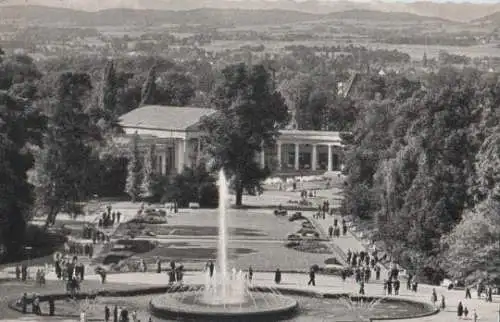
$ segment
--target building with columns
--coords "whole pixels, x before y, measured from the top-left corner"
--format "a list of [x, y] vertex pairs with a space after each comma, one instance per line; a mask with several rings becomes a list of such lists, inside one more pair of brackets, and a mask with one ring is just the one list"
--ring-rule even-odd
[[[191, 167], [199, 164], [203, 157], [202, 138], [204, 134], [199, 128], [199, 124], [202, 118], [213, 114], [216, 110], [210, 109], [187, 107], [178, 107], [149, 105], [138, 108], [122, 116], [119, 121], [126, 135], [115, 139], [120, 142], [128, 145], [132, 136], [138, 134], [140, 138], [140, 149], [144, 151], [152, 145], [155, 145], [156, 152], [155, 171], [162, 174], [179, 173], [186, 166]], [[316, 174], [340, 170], [342, 166], [343, 152], [342, 140], [339, 132], [319, 131], [304, 131], [293, 129], [279, 131], [280, 135], [277, 140], [276, 145], [269, 147], [264, 147], [263, 151], [256, 156], [260, 161], [262, 167], [268, 167], [276, 174], [298, 173], [305, 174]]]

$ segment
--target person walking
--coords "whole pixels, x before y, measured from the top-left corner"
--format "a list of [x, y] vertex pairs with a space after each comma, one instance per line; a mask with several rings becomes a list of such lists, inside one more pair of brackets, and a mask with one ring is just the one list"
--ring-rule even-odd
[[473, 322], [477, 322], [479, 317], [476, 311], [476, 309], [474, 309], [473, 312], [472, 316]]
[[471, 299], [471, 294], [470, 287], [466, 287], [465, 292], [465, 299]]
[[309, 272], [309, 279], [308, 286], [310, 285], [315, 286], [315, 272], [313, 268], [311, 268]]
[[104, 311], [104, 318], [105, 322], [109, 322], [110, 318], [110, 310], [108, 306], [106, 304]]
[[460, 301], [457, 307], [457, 315], [459, 319], [461, 319], [464, 311], [462, 302]]
[[431, 298], [432, 304], [433, 302], [434, 307], [436, 307], [436, 302], [438, 301], [437, 294], [435, 288], [433, 288]]

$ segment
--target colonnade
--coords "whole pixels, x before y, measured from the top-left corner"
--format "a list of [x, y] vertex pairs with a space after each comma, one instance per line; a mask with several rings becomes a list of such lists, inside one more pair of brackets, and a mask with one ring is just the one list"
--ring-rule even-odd
[[[339, 163], [340, 157], [340, 153], [334, 153], [334, 147], [339, 147], [339, 144], [329, 143], [305, 143], [293, 142], [295, 143], [277, 141], [276, 146], [277, 171], [283, 170], [283, 145], [293, 145], [294, 147], [293, 170], [300, 170], [301, 145], [311, 147], [311, 151], [310, 170], [315, 171], [319, 170], [318, 167], [318, 153], [320, 147], [327, 147], [327, 166], [325, 170], [323, 167], [323, 170], [331, 171], [338, 170], [338, 165], [336, 164], [334, 168], [334, 155], [336, 158], [335, 163]], [[260, 161], [261, 167], [266, 167], [266, 151], [264, 148], [260, 154]]]

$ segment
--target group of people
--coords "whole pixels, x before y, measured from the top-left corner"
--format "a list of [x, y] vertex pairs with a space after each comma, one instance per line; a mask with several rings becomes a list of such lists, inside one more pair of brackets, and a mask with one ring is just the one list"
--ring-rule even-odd
[[61, 257], [57, 253], [55, 260], [55, 272], [58, 279], [64, 281], [66, 284], [66, 289], [67, 293], [74, 297], [80, 289], [80, 283], [84, 280], [85, 274], [85, 268], [84, 263], [78, 262], [78, 258], [79, 257], [75, 256], [70, 260], [65, 257]]
[[102, 213], [101, 217], [98, 222], [98, 227], [101, 228], [108, 228], [120, 223], [121, 217], [122, 214], [118, 211], [112, 211], [112, 207], [113, 206], [109, 205], [106, 207], [106, 211]]
[[94, 252], [94, 246], [91, 244], [78, 242], [70, 239], [65, 243], [64, 248], [64, 252], [69, 255], [86, 256], [87, 256], [92, 259]]
[[366, 251], [361, 251], [357, 252], [357, 251], [354, 252], [349, 249], [348, 248], [346, 261], [353, 267], [369, 266], [373, 268], [379, 263], [379, 260], [377, 251], [373, 251], [371, 255]]
[[[485, 295], [486, 302], [490, 302], [491, 303], [493, 299], [492, 298], [493, 291], [491, 286], [486, 287], [484, 284], [485, 283], [481, 280], [480, 280], [477, 285], [477, 297], [481, 299], [483, 292]], [[471, 296], [470, 289], [468, 286], [466, 289], [466, 299], [469, 298], [470, 300]]]
[[[119, 307], [115, 305], [112, 312], [108, 305], [106, 305], [104, 309], [104, 321], [107, 322], [141, 322], [138, 318], [137, 311], [133, 310], [130, 315], [129, 317], [129, 312], [127, 308], [123, 307]], [[152, 322], [152, 318], [150, 317], [149, 316], [148, 322]]]
[[[176, 265], [176, 262], [172, 260], [170, 263], [170, 268], [167, 272], [167, 273], [169, 277], [169, 284], [178, 283], [182, 283], [184, 274], [184, 266], [182, 265]], [[156, 263], [156, 273], [159, 273], [158, 274], [162, 272], [162, 263], [161, 259], [157, 258]], [[145, 272], [146, 269], [147, 271], [147, 266], [144, 260], [141, 260], [141, 265]]]
[[[458, 303], [457, 310], [457, 315], [459, 319], [462, 319], [463, 316], [466, 319], [468, 319], [469, 311], [467, 307], [468, 306], [464, 306], [461, 301]], [[474, 322], [478, 321], [479, 316], [478, 315], [476, 311], [476, 309], [474, 309], [471, 317]]]
[[28, 278], [28, 265], [24, 263], [21, 265], [17, 265], [15, 269], [15, 271], [16, 279], [19, 280], [26, 281]]
[[[15, 272], [16, 280], [26, 281], [28, 279], [29, 275], [28, 267], [25, 263], [21, 265], [17, 265], [15, 268]], [[37, 286], [42, 286], [46, 284], [46, 277], [45, 279], [47, 267], [45, 270], [40, 268], [36, 270], [35, 277], [35, 282]]]
[[342, 228], [342, 234], [344, 237], [347, 233], [348, 227], [347, 229], [347, 224], [345, 220], [346, 219], [342, 219], [341, 226], [339, 224], [337, 219], [334, 219], [334, 224], [329, 226], [328, 231], [329, 237], [331, 238], [335, 237], [339, 238], [340, 236], [341, 230]]

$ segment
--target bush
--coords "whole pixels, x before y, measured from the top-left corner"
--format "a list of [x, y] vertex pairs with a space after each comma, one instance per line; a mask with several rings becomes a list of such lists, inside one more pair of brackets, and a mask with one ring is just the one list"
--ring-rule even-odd
[[199, 197], [198, 201], [200, 206], [200, 208], [216, 208], [218, 207], [219, 199], [219, 193], [218, 188], [215, 183], [211, 182], [207, 182], [202, 184], [199, 188], [199, 192], [198, 193]]
[[164, 217], [163, 217], [156, 215], [148, 215], [144, 216], [137, 216], [133, 218], [130, 222], [130, 223], [143, 224], [165, 224], [167, 223], [167, 219]]
[[45, 256], [50, 255], [60, 248], [66, 241], [67, 237], [60, 231], [47, 231], [42, 227], [31, 225], [27, 227], [25, 235], [25, 246], [32, 247], [30, 254], [25, 254], [32, 258], [41, 257]]
[[148, 240], [119, 240], [115, 243], [118, 245], [122, 245], [125, 246], [125, 249], [132, 252], [137, 253], [143, 253], [148, 252], [152, 250], [156, 247], [157, 244]]
[[314, 229], [306, 228], [301, 228], [297, 233], [303, 236], [310, 235], [312, 235], [316, 237], [320, 237], [319, 236], [318, 232]]
[[125, 259], [131, 256], [132, 255], [118, 254], [108, 254], [104, 259], [102, 263], [105, 265], [116, 264]]
[[169, 183], [162, 201], [167, 202], [177, 201], [179, 208], [187, 208], [190, 202], [198, 202], [201, 208], [216, 208], [218, 205], [218, 190], [215, 184], [215, 180], [206, 170], [204, 166], [201, 166], [195, 169], [185, 168], [181, 174], [176, 175]]

